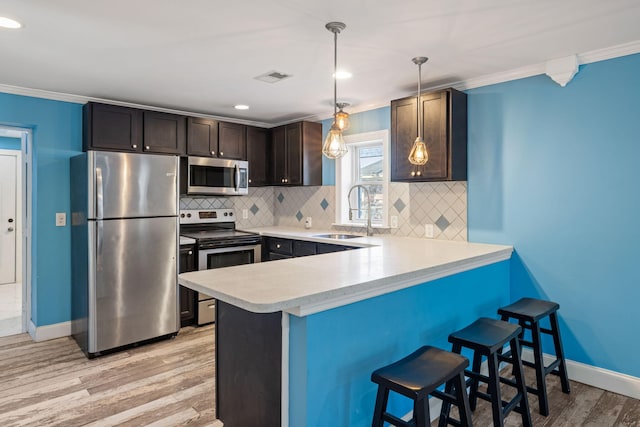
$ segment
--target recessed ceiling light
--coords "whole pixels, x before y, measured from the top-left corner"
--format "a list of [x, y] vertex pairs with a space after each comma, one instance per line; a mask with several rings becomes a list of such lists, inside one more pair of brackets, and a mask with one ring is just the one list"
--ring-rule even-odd
[[234, 108], [238, 110], [248, 110], [249, 108], [249, 106], [247, 105], [239, 104], [234, 106]]
[[11, 29], [18, 29], [22, 27], [22, 24], [19, 22], [9, 18], [0, 16], [0, 27]]
[[344, 70], [338, 70], [335, 75], [336, 79], [348, 79], [352, 77], [352, 73], [349, 72]]

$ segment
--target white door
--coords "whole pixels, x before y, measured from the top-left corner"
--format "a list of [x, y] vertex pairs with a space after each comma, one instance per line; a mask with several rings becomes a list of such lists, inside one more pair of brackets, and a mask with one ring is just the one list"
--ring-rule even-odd
[[12, 283], [16, 282], [16, 212], [16, 180], [17, 160], [16, 156], [0, 155], [0, 284]]

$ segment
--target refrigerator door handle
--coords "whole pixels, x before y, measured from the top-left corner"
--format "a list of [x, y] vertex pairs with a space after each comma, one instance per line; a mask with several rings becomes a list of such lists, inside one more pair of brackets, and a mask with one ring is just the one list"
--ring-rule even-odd
[[98, 167], [96, 169], [96, 219], [103, 220], [104, 209], [103, 202], [104, 190], [103, 185], [102, 168]]
[[235, 167], [235, 191], [238, 192], [240, 187], [240, 169], [238, 164], [236, 162]]
[[96, 269], [99, 270], [101, 269], [101, 257], [102, 253], [104, 236], [103, 237], [104, 231], [104, 226], [103, 221], [95, 221], [97, 229], [96, 256]]

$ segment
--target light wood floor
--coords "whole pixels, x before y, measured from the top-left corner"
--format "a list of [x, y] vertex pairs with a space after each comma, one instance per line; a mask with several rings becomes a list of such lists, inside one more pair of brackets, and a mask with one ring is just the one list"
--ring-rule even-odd
[[214, 408], [214, 339], [213, 326], [199, 328], [183, 328], [175, 339], [154, 343], [90, 360], [86, 359], [72, 338], [64, 338], [38, 343], [32, 342], [27, 334], [0, 338], [0, 426], [169, 426], [211, 426], [215, 419]]
[[[71, 337], [38, 343], [32, 342], [29, 336], [24, 334], [0, 338], [0, 426], [186, 426], [212, 426], [214, 419], [214, 342], [213, 325], [201, 328], [183, 328], [175, 339], [155, 343], [90, 360], [86, 359]], [[640, 401], [571, 381], [572, 392], [568, 395], [562, 394], [558, 377], [550, 376], [548, 381], [550, 397], [550, 415], [542, 418], [537, 409], [537, 399], [529, 394], [533, 425], [551, 427], [586, 426], [602, 427], [611, 426], [640, 426]], [[480, 400], [473, 416], [474, 426], [486, 427], [492, 425], [489, 403]], [[521, 426], [520, 415], [513, 413], [506, 419], [506, 426]], [[527, 367], [527, 380], [533, 383], [533, 371]]]

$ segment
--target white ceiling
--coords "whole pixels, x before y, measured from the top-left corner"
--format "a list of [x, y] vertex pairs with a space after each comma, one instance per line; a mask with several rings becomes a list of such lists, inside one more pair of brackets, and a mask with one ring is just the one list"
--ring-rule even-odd
[[[559, 58], [640, 41], [640, 1], [636, 0], [306, 0], [98, 0], [3, 0], [0, 4], [0, 15], [20, 20], [25, 27], [19, 30], [0, 29], [0, 85], [43, 90], [246, 120], [271, 125], [309, 117], [324, 118], [332, 113], [333, 34], [323, 27], [330, 21], [342, 21], [348, 26], [338, 37], [338, 67], [353, 72], [352, 79], [338, 81], [338, 100], [353, 104], [347, 111], [361, 111], [413, 93], [417, 82], [417, 67], [410, 61], [413, 56], [428, 56], [430, 60], [423, 68], [423, 87], [435, 87], [502, 73]], [[272, 85], [253, 78], [274, 70], [294, 76]], [[238, 102], [252, 106], [243, 112], [232, 109]]]

